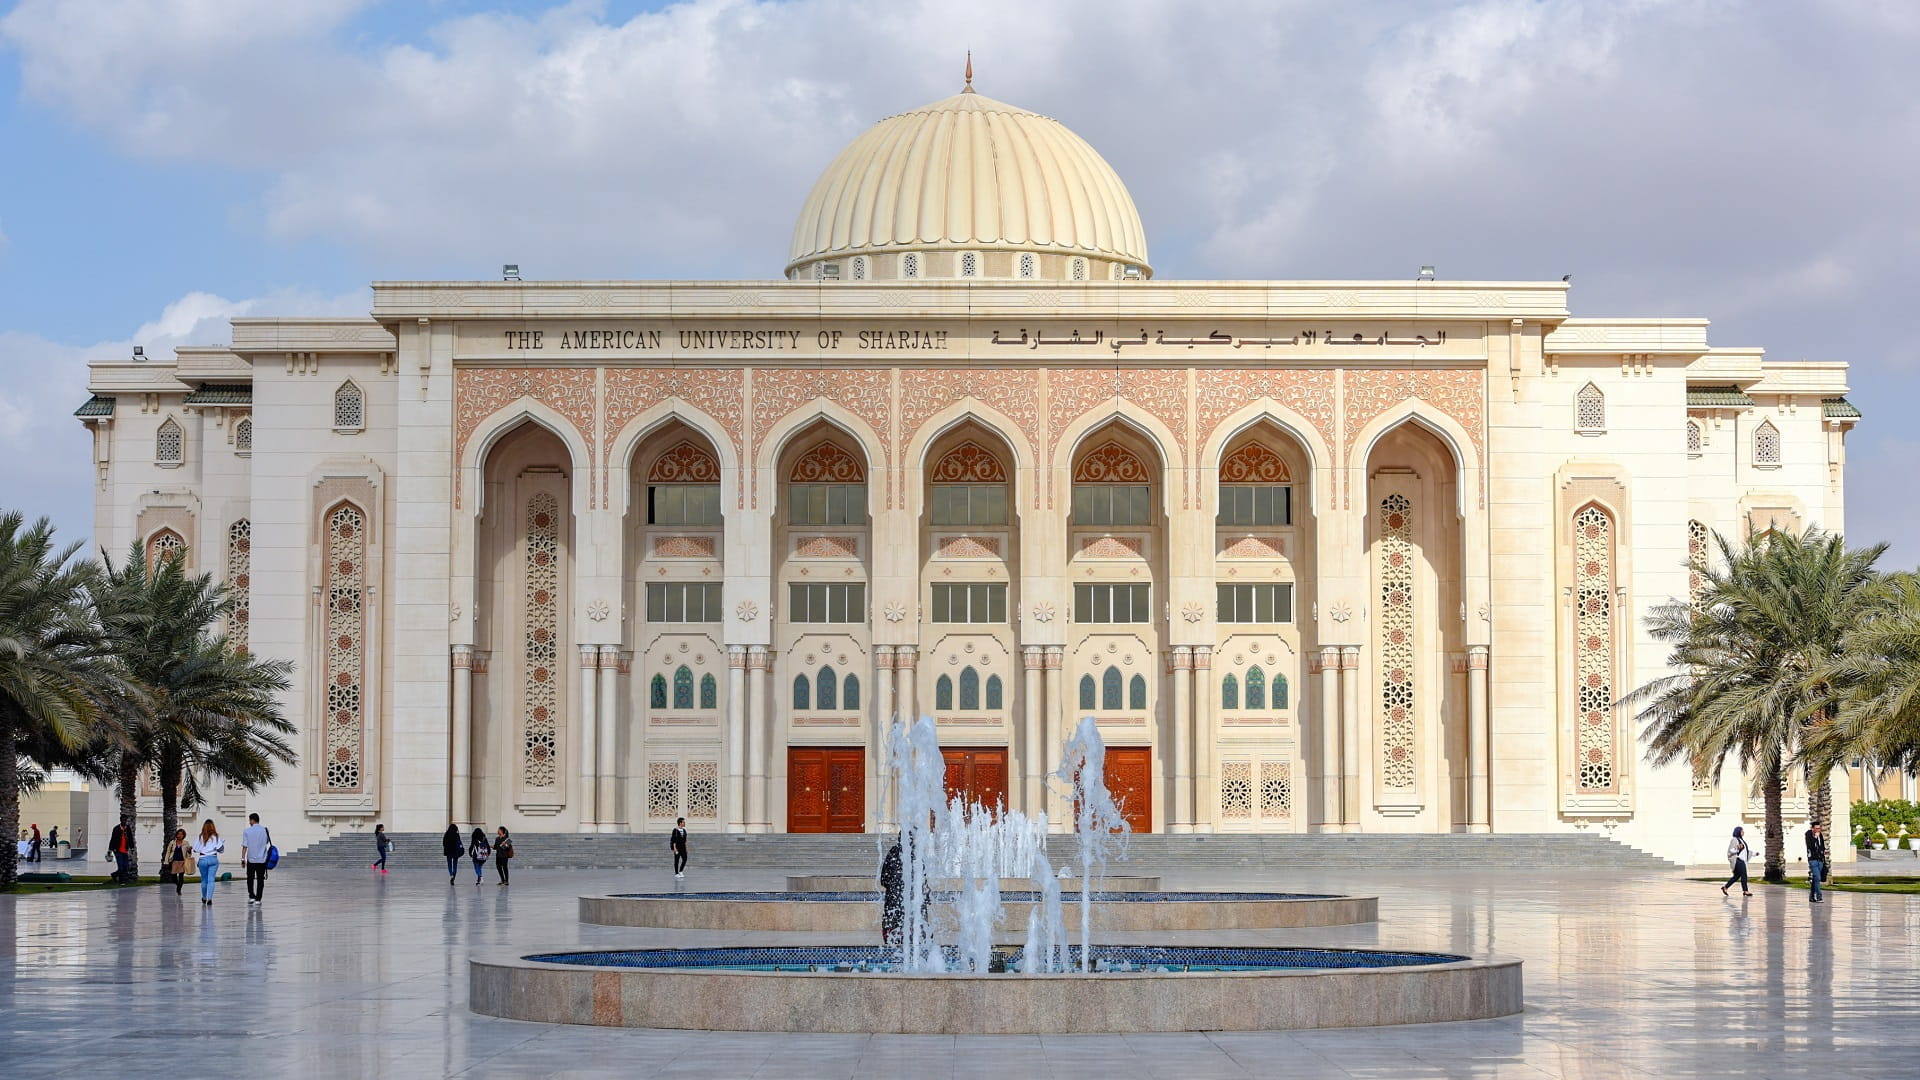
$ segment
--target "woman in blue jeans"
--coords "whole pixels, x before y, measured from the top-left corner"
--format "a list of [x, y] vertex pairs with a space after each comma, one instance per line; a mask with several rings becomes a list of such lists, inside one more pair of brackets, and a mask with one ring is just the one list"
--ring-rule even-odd
[[456, 882], [460, 867], [460, 862], [466, 851], [466, 847], [457, 824], [451, 824], [443, 837], [443, 855], [446, 859], [450, 886]]
[[213, 819], [206, 819], [192, 848], [201, 880], [201, 896], [204, 906], [212, 906], [219, 864], [219, 855], [224, 849], [224, 843], [219, 836]]

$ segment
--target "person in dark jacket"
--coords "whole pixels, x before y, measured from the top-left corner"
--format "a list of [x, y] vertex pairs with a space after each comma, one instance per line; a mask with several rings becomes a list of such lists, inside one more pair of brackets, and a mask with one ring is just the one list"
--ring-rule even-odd
[[392, 846], [392, 843], [382, 824], [377, 823], [374, 836], [377, 858], [376, 862], [370, 865], [370, 869], [382, 874], [388, 873], [387, 863]]
[[116, 864], [116, 870], [113, 876], [116, 881], [124, 884], [130, 882], [131, 873], [130, 832], [123, 823], [116, 822], [110, 835], [109, 844], [109, 854]]
[[38, 863], [41, 859], [42, 836], [36, 822], [31, 827], [31, 834], [29, 840], [29, 848], [28, 861]]
[[1820, 825], [1814, 822], [1808, 830], [1805, 839], [1809, 869], [1810, 903], [1823, 903], [1822, 883], [1829, 860], [1827, 844]]
[[883, 897], [883, 917], [882, 922], [883, 944], [890, 947], [900, 944], [904, 926], [904, 892], [905, 886], [901, 843], [896, 840], [888, 850], [884, 858], [880, 876], [880, 881]]
[[466, 850], [457, 824], [451, 824], [443, 837], [443, 854], [447, 861], [450, 885], [455, 883], [459, 870], [459, 863]]
[[514, 856], [514, 847], [507, 828], [501, 825], [492, 844], [499, 885], [509, 886], [509, 863]]
[[688, 836], [685, 817], [679, 817], [670, 835], [670, 848], [673, 858], [674, 878], [679, 879], [684, 878], [684, 872], [688, 859]]
[[482, 828], [475, 827], [470, 842], [467, 847], [467, 854], [471, 858], [474, 870], [476, 887], [480, 884], [483, 877], [485, 864], [492, 853], [491, 845]]

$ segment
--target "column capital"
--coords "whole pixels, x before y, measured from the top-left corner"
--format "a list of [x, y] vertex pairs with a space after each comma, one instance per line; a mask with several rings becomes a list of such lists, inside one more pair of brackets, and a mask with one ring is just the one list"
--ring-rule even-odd
[[746, 666], [751, 671], [761, 671], [770, 670], [772, 658], [772, 654], [768, 647], [760, 645], [753, 645], [748, 647], [747, 662]]
[[1340, 650], [1340, 667], [1344, 670], [1353, 670], [1359, 668], [1360, 646], [1342, 646]]
[[1044, 668], [1044, 648], [1040, 646], [1030, 646], [1022, 647], [1022, 659], [1024, 668], [1028, 670], [1035, 670]]
[[914, 670], [917, 666], [917, 647], [909, 645], [898, 645], [893, 647], [893, 667], [898, 670]]
[[873, 650], [877, 670], [890, 670], [894, 667], [895, 655], [894, 647], [886, 645], [874, 645]]
[[743, 645], [728, 645], [727, 650], [729, 668], [738, 669], [744, 669], [747, 665], [748, 647]]
[[1206, 645], [1192, 646], [1192, 667], [1197, 670], [1205, 670], [1210, 669], [1214, 648]]
[[1193, 660], [1191, 646], [1173, 646], [1168, 651], [1168, 672], [1175, 672], [1185, 670], [1191, 670]]
[[580, 665], [583, 670], [596, 670], [600, 665], [600, 651], [598, 646], [594, 645], [578, 645]]
[[1485, 670], [1489, 667], [1490, 647], [1486, 645], [1469, 645], [1466, 650], [1469, 670]]
[[1045, 646], [1044, 668], [1051, 670], [1057, 670], [1063, 666], [1064, 654], [1064, 646]]
[[451, 647], [451, 661], [453, 669], [466, 670], [472, 670], [475, 654], [474, 647], [470, 645], [456, 644]]

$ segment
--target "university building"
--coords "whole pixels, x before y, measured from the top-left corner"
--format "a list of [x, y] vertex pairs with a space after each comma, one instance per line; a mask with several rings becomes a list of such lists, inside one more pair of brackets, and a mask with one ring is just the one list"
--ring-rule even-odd
[[1664, 671], [1665, 650], [1641, 629], [1650, 608], [1689, 596], [1714, 531], [1844, 524], [1846, 365], [1765, 360], [1761, 348], [1710, 346], [1706, 319], [1573, 316], [1564, 281], [1182, 281], [1158, 277], [1126, 186], [1094, 149], [1055, 120], [968, 91], [877, 123], [832, 160], [801, 208], [781, 277], [765, 281], [376, 281], [367, 318], [235, 318], [231, 344], [93, 367], [81, 420], [94, 432], [97, 542], [212, 570], [241, 597], [228, 631], [256, 654], [292, 660], [300, 763], [259, 795], [214, 787], [218, 815], [262, 811], [288, 849], [341, 830], [441, 830], [450, 819], [534, 831], [660, 831], [682, 814], [700, 831], [868, 830], [877, 824], [883, 728], [896, 716], [937, 718], [953, 787], [1026, 811], [1067, 809], [1045, 779], [1079, 718], [1096, 717], [1133, 827], [1158, 832], [1598, 832], [1679, 861], [1718, 861], [1731, 825], [1760, 813], [1736, 766], [1715, 779], [1648, 765], [1621, 694]]

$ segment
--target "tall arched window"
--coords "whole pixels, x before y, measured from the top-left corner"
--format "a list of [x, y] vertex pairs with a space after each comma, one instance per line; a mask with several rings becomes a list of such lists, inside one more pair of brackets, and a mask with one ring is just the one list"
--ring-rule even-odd
[[1605, 400], [1602, 391], [1593, 383], [1589, 382], [1576, 395], [1575, 409], [1576, 431], [1583, 433], [1594, 433], [1604, 431], [1606, 426], [1605, 413]]
[[1257, 664], [1248, 669], [1245, 679], [1245, 689], [1246, 709], [1266, 709], [1266, 688], [1264, 670]]
[[365, 414], [364, 392], [350, 380], [337, 387], [334, 397], [333, 427], [337, 430], [346, 431], [356, 431], [364, 428]]
[[1690, 520], [1687, 525], [1689, 577], [1689, 598], [1691, 603], [1698, 604], [1706, 588], [1709, 550], [1708, 531], [1705, 525], [1697, 520]]
[[1289, 708], [1289, 692], [1288, 681], [1284, 674], [1275, 674], [1271, 686], [1272, 707], [1277, 710], [1284, 710]]
[[652, 525], [719, 525], [722, 521], [719, 464], [712, 454], [692, 439], [683, 439], [661, 453], [650, 465], [647, 476], [647, 524]]
[[1752, 455], [1755, 466], [1776, 466], [1782, 463], [1782, 440], [1778, 429], [1769, 421], [1765, 421], [1754, 431]]
[[1107, 441], [1089, 451], [1081, 457], [1073, 473], [1072, 524], [1079, 527], [1134, 526], [1150, 524], [1152, 520], [1151, 473], [1139, 457], [1116, 441]]
[[937, 679], [935, 687], [935, 709], [943, 711], [951, 711], [954, 707], [954, 691], [952, 678], [943, 674]]
[[157, 429], [155, 440], [155, 459], [157, 464], [166, 465], [178, 465], [184, 462], [183, 430], [175, 420], [168, 418]]
[[350, 792], [359, 790], [362, 767], [366, 613], [366, 529], [364, 513], [350, 503], [340, 503], [328, 514], [326, 539], [324, 681], [326, 710], [322, 728], [320, 760], [324, 763], [323, 791]]
[[1688, 420], [1686, 424], [1685, 439], [1686, 450], [1691, 455], [1697, 455], [1702, 453], [1703, 441], [1702, 429], [1699, 423], [1693, 420]]
[[1136, 673], [1129, 682], [1129, 709], [1138, 711], [1147, 709], [1147, 684], [1143, 675]]
[[252, 451], [253, 431], [253, 424], [251, 418], [242, 418], [236, 423], [234, 435], [234, 445], [236, 453], [247, 454]]
[[793, 525], [861, 525], [867, 521], [866, 493], [864, 467], [859, 459], [831, 441], [821, 441], [795, 460], [788, 477], [788, 524]]
[[675, 671], [673, 682], [673, 708], [677, 710], [690, 710], [694, 708], [694, 680], [690, 667], [681, 664]]
[[1097, 683], [1091, 674], [1081, 676], [1079, 683], [1079, 709], [1083, 712], [1093, 712], [1097, 707]]
[[146, 558], [149, 569], [157, 567], [162, 560], [172, 561], [182, 557], [186, 549], [185, 541], [178, 533], [171, 529], [162, 529], [149, 537], [146, 546]]
[[1108, 711], [1118, 711], [1124, 708], [1124, 678], [1118, 666], [1109, 666], [1102, 677], [1102, 709]]
[[1613, 561], [1615, 545], [1613, 520], [1601, 507], [1590, 503], [1574, 514], [1574, 591], [1575, 711], [1574, 722], [1575, 784], [1579, 792], [1609, 792], [1615, 789], [1616, 753], [1613, 722], [1615, 673], [1616, 629]]
[[985, 709], [992, 711], [1003, 709], [1003, 684], [1001, 678], [997, 675], [990, 675], [987, 679], [985, 685]]
[[816, 678], [816, 707], [820, 710], [834, 710], [838, 708], [837, 679], [832, 668], [824, 666], [818, 671]]
[[226, 586], [233, 605], [228, 616], [228, 638], [243, 653], [247, 648], [250, 617], [250, 519], [238, 519], [229, 527], [228, 538]]
[[1237, 710], [1239, 706], [1239, 685], [1235, 676], [1229, 672], [1222, 681], [1221, 698], [1222, 710]]
[[856, 674], [849, 673], [842, 682], [841, 707], [847, 710], [857, 710], [861, 707], [860, 696], [860, 684]]
[[666, 678], [663, 674], [655, 673], [649, 681], [649, 708], [664, 710], [668, 707], [668, 686]]
[[795, 675], [792, 695], [793, 701], [792, 706], [795, 711], [811, 710], [811, 681], [806, 674]]
[[959, 693], [958, 708], [963, 711], [976, 711], [980, 709], [980, 676], [974, 667], [968, 666], [961, 671], [959, 679]]
[[702, 675], [700, 682], [700, 709], [705, 710], [712, 710], [717, 708], [717, 681], [711, 673]]

